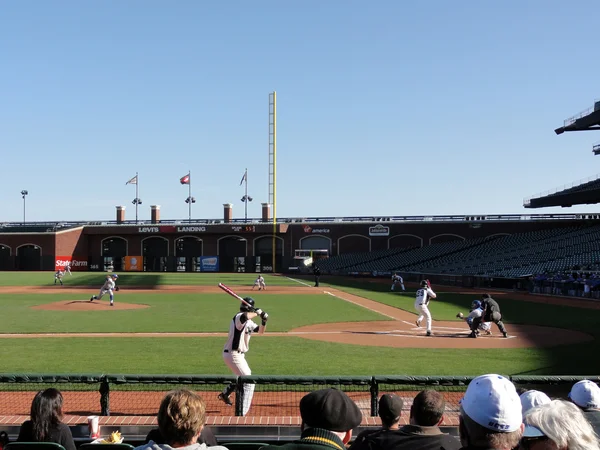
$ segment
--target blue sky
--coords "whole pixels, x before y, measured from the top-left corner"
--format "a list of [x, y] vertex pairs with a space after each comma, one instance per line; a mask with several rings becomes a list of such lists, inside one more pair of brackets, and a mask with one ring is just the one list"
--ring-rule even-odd
[[22, 220], [21, 189], [28, 189], [27, 220], [114, 220], [116, 205], [127, 205], [127, 219], [134, 218], [135, 187], [124, 183], [140, 172], [140, 219], [149, 219], [151, 203], [161, 205], [163, 219], [187, 218], [187, 189], [178, 180], [191, 169], [195, 218], [221, 218], [224, 203], [234, 203], [234, 217], [243, 217], [241, 176], [249, 168], [250, 216], [260, 217], [260, 203], [268, 199], [268, 93], [277, 90], [278, 104], [277, 212], [280, 217], [363, 215], [478, 214], [599, 211], [596, 205], [563, 209], [524, 210], [523, 198], [600, 172], [590, 148], [600, 140], [600, 132], [569, 133], [557, 137], [553, 132], [566, 118], [592, 106], [599, 93], [600, 60], [595, 56], [600, 2], [583, 0], [575, 8], [563, 0], [362, 1], [346, 0], [263, 1], [157, 1], [153, 0], [51, 1], [22, 0], [0, 3], [0, 150], [3, 172], [0, 182], [1, 222]]

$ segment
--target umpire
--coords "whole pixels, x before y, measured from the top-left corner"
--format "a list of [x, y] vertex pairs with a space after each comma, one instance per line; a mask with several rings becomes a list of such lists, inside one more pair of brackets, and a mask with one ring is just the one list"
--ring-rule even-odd
[[498, 303], [488, 294], [482, 294], [481, 307], [484, 310], [480, 317], [474, 318], [471, 324], [471, 334], [468, 336], [472, 338], [477, 338], [477, 331], [481, 322], [494, 322], [505, 338], [509, 337], [508, 336], [506, 329], [502, 321], [502, 315]]

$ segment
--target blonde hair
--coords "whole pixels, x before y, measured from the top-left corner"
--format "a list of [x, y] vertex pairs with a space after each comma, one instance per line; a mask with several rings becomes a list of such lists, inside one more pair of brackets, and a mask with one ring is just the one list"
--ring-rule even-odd
[[600, 450], [600, 442], [592, 427], [579, 407], [570, 402], [562, 400], [554, 400], [549, 403], [533, 408], [526, 413], [524, 420], [525, 424], [534, 426], [544, 433], [549, 439], [553, 441], [558, 448], [567, 448], [570, 450]]
[[185, 389], [170, 391], [165, 397], [161, 403], [158, 414], [158, 422], [160, 433], [168, 445], [176, 444], [191, 445], [200, 433], [204, 425], [206, 417], [206, 405], [203, 399], [197, 394]]

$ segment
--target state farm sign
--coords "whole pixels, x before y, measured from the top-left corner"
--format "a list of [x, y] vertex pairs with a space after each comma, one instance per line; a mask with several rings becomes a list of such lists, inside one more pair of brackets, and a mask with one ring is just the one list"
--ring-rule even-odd
[[390, 232], [390, 231], [389, 227], [384, 226], [380, 224], [377, 225], [369, 228], [369, 236], [389, 236]]
[[57, 256], [55, 259], [55, 270], [64, 270], [70, 262], [71, 271], [82, 271], [88, 269], [88, 261], [83, 259], [78, 259], [77, 257], [67, 256]]

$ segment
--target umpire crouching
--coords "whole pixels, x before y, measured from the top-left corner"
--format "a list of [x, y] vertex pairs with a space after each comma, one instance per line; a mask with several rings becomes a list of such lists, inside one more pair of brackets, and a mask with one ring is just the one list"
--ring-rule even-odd
[[471, 333], [468, 337], [476, 338], [478, 328], [481, 322], [494, 322], [505, 338], [509, 337], [508, 336], [506, 329], [502, 321], [502, 315], [498, 303], [488, 294], [482, 294], [481, 307], [483, 311], [480, 317], [474, 318], [471, 324]]
[[352, 431], [362, 422], [362, 414], [356, 404], [344, 393], [336, 389], [331, 388], [312, 392], [303, 397], [300, 402], [300, 412], [302, 420], [300, 439], [280, 446], [265, 446], [260, 450], [343, 450], [352, 437]]

